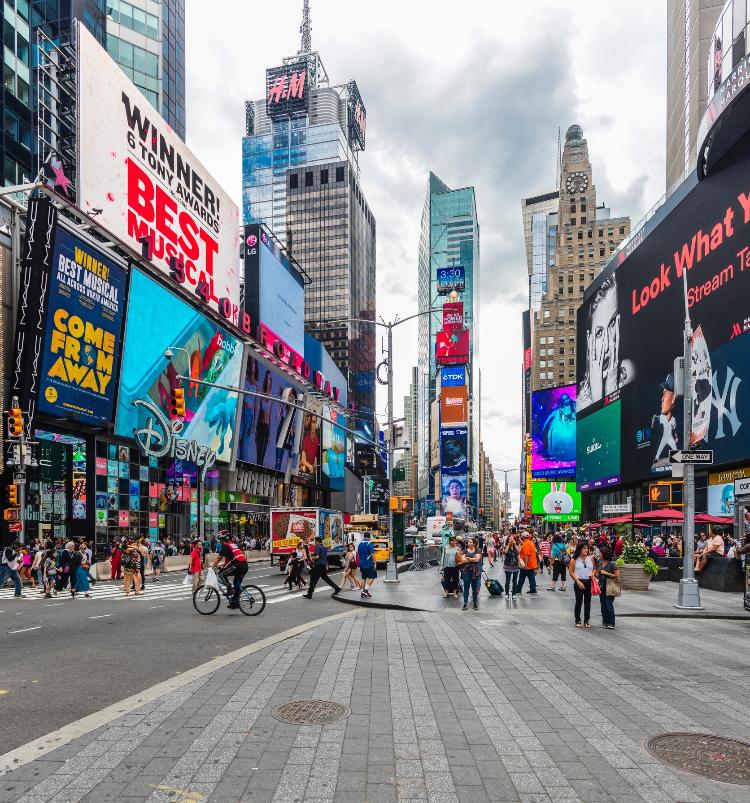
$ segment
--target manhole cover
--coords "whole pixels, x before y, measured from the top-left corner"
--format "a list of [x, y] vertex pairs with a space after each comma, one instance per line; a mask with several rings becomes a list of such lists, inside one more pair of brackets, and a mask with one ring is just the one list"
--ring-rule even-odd
[[321, 700], [303, 700], [299, 701], [293, 701], [274, 708], [271, 714], [278, 720], [289, 724], [302, 725], [310, 725], [329, 724], [348, 717], [351, 711], [348, 707], [333, 701]]
[[750, 744], [731, 739], [706, 734], [686, 733], [667, 733], [652, 737], [646, 744], [646, 749], [654, 756], [664, 762], [687, 772], [703, 776], [710, 779], [735, 784], [750, 784]]

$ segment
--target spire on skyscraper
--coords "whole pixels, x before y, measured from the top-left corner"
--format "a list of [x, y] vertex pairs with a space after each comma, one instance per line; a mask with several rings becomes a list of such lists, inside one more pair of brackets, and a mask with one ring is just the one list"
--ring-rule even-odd
[[300, 27], [301, 39], [301, 47], [299, 53], [300, 55], [310, 53], [312, 49], [311, 38], [311, 24], [309, 0], [303, 0], [303, 12], [302, 23]]

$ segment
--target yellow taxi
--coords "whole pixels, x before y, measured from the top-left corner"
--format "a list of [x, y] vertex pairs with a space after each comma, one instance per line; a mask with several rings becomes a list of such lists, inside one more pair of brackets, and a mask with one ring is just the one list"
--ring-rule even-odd
[[390, 555], [389, 543], [387, 539], [372, 539], [374, 550], [374, 559], [377, 564], [383, 564], [387, 563]]

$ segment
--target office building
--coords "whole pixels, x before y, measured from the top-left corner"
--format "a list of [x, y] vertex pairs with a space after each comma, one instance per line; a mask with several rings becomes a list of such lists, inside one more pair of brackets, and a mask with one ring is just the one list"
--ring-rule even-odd
[[[464, 304], [464, 323], [469, 330], [470, 344], [468, 379], [470, 404], [469, 426], [470, 452], [470, 481], [479, 484], [479, 424], [480, 418], [478, 366], [479, 284], [480, 235], [474, 187], [451, 190], [435, 173], [430, 173], [422, 214], [418, 258], [418, 306], [421, 313], [442, 306], [447, 296], [438, 295], [437, 272], [439, 268], [463, 265], [465, 273], [465, 291], [459, 295]], [[418, 321], [418, 429], [416, 438], [418, 446], [418, 487], [420, 500], [434, 499], [434, 476], [431, 469], [431, 406], [436, 397], [437, 366], [435, 356], [435, 335], [442, 327], [442, 316], [438, 313], [421, 316]]]
[[[667, 97], [666, 120], [666, 188], [668, 193], [695, 168], [698, 130], [708, 101], [709, 47], [716, 23], [726, 0], [667, 0]], [[744, 31], [747, 24], [745, 2], [738, 3], [734, 16], [731, 8], [726, 20], [725, 42], [732, 42], [732, 28]]]
[[554, 263], [557, 226], [557, 217], [559, 202], [559, 192], [555, 190], [544, 194], [522, 199], [522, 212], [529, 281], [529, 309], [538, 314], [547, 286], [548, 270]]
[[[567, 129], [562, 156], [554, 253], [554, 258], [548, 267], [546, 288], [534, 320], [532, 355], [531, 390], [576, 383], [576, 312], [582, 301], [584, 291], [599, 273], [619, 244], [630, 233], [630, 219], [626, 217], [612, 217], [608, 208], [597, 205], [597, 196], [587, 144], [580, 126], [572, 125]], [[531, 263], [528, 270], [538, 269]]]

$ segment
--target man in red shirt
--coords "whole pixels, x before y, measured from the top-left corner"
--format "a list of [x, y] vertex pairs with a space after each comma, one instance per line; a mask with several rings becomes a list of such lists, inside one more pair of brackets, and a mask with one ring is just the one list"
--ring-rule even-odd
[[617, 536], [614, 546], [614, 554], [615, 558], [619, 558], [622, 554], [624, 546], [624, 542], [620, 535]]
[[202, 549], [200, 540], [197, 539], [192, 541], [192, 547], [190, 555], [190, 559], [188, 573], [192, 575], [192, 590], [194, 593], [203, 581]]
[[225, 562], [221, 570], [221, 575], [226, 578], [233, 576], [233, 585], [234, 593], [228, 607], [234, 609], [238, 608], [241, 590], [242, 581], [248, 570], [248, 564], [246, 555], [232, 539], [228, 531], [224, 530], [219, 532], [218, 540], [222, 545], [212, 567], [217, 568], [223, 557]]

